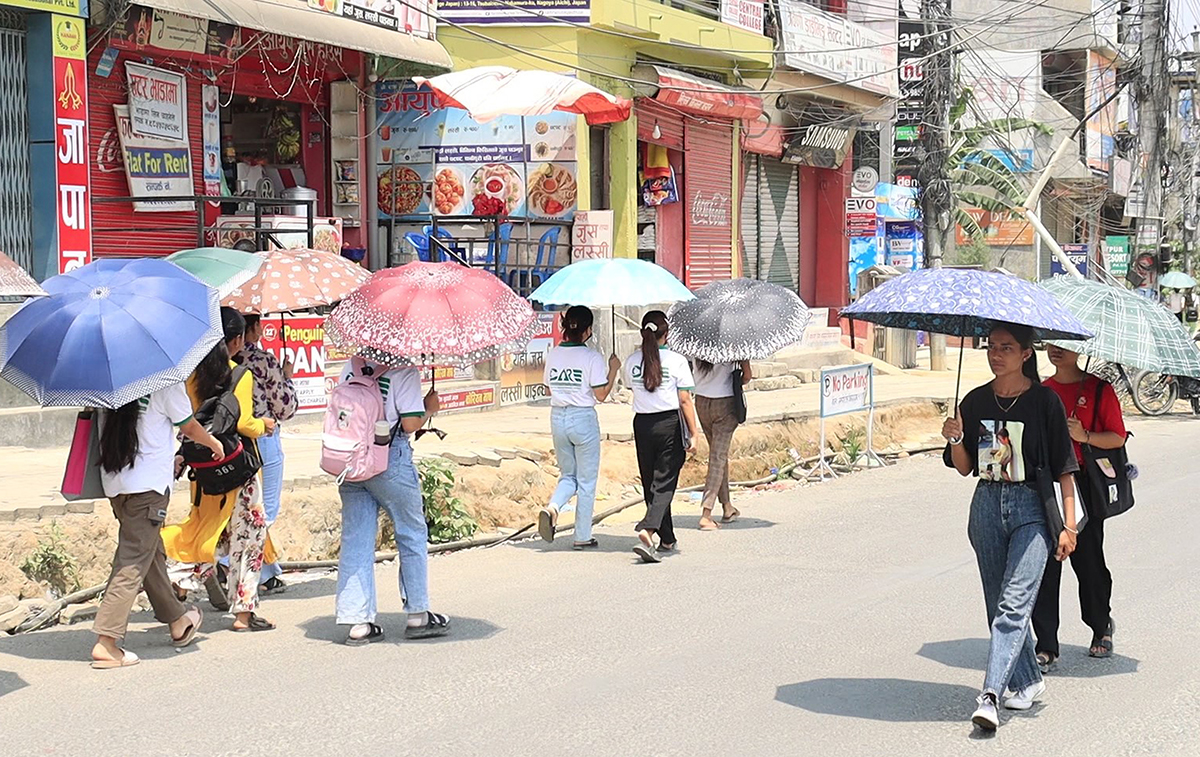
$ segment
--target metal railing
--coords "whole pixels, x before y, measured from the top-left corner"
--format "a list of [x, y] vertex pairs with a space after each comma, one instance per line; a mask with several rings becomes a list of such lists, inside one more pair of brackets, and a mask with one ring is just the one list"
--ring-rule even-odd
[[[562, 229], [556, 242], [541, 242], [541, 234], [534, 236], [527, 227], [525, 237], [511, 237], [506, 240], [499, 239], [499, 228], [501, 223], [513, 223], [515, 228], [518, 222], [507, 219], [471, 217], [472, 222], [487, 221], [491, 227], [485, 237], [457, 237], [449, 240], [438, 236], [436, 223], [427, 236], [430, 254], [429, 260], [454, 262], [469, 267], [485, 269], [510, 286], [521, 296], [526, 297], [550, 276], [570, 263], [570, 223], [532, 220], [526, 225], [557, 226]], [[442, 218], [442, 224], [455, 223], [455, 219]], [[502, 253], [502, 247], [507, 247], [507, 254]], [[539, 252], [545, 257], [538, 261]], [[457, 219], [461, 223], [467, 219]]]
[[[114, 234], [160, 234], [173, 231], [183, 233], [190, 229], [195, 229], [196, 247], [214, 246], [220, 233], [232, 230], [253, 233], [253, 251], [263, 251], [284, 246], [275, 235], [306, 232], [306, 247], [312, 248], [315, 240], [315, 200], [308, 199], [284, 200], [276, 198], [194, 195], [173, 195], [152, 198], [138, 197], [92, 197], [93, 204], [150, 203], [192, 204], [192, 210], [174, 210], [165, 212], [185, 214], [195, 212], [195, 224], [179, 225], [156, 223], [142, 227], [107, 228], [97, 225], [93, 218], [93, 231], [95, 235]], [[210, 226], [205, 224], [205, 208], [206, 204], [220, 204], [253, 205], [253, 215], [246, 214], [247, 219], [253, 218], [253, 225], [232, 227]], [[294, 217], [305, 221], [303, 229], [283, 229], [264, 225], [263, 216], [272, 214]], [[303, 205], [305, 210], [303, 217], [284, 210]], [[151, 221], [158, 213], [152, 212], [134, 216]]]

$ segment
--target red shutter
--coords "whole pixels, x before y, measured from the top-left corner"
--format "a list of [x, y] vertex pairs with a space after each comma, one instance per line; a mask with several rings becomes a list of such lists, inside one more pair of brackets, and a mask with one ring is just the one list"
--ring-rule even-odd
[[[684, 117], [677, 111], [669, 108], [654, 100], [638, 97], [635, 101], [635, 113], [637, 120], [638, 140], [663, 146], [676, 150], [684, 150]], [[659, 128], [660, 136], [656, 138], [653, 134], [656, 124]]]
[[[132, 202], [96, 202], [97, 199], [130, 196], [112, 105], [128, 103], [125, 65], [130, 53], [122, 53], [108, 77], [97, 77], [94, 72], [106, 46], [96, 44], [88, 60], [89, 120], [91, 165], [93, 241], [95, 257], [161, 256], [197, 246], [197, 219], [195, 213], [133, 212]], [[189, 70], [187, 75], [187, 118], [195, 194], [203, 194], [203, 174], [201, 161], [202, 123], [200, 104], [200, 87], [205, 81]]]
[[736, 206], [732, 172], [733, 138], [733, 123], [726, 121], [704, 123], [689, 120], [684, 128], [686, 137], [684, 189], [685, 198], [684, 217], [686, 247], [684, 273], [685, 285], [695, 289], [713, 281], [732, 278], [733, 234], [733, 219], [738, 210]]

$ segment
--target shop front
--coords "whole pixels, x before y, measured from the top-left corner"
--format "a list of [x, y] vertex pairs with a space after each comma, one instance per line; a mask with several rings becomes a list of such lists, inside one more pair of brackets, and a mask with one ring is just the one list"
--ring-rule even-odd
[[783, 128], [764, 118], [746, 125], [743, 134], [743, 187], [741, 205], [742, 220], [741, 227], [742, 268], [744, 276], [772, 282], [794, 291], [799, 291], [800, 229], [800, 190], [799, 173], [796, 166], [782, 162], [785, 140]]
[[96, 256], [160, 255], [206, 243], [252, 250], [282, 247], [313, 247], [334, 252], [365, 248], [365, 109], [367, 76], [385, 64], [424, 73], [449, 68], [449, 57], [433, 39], [427, 16], [409, 14], [407, 5], [395, 12], [367, 11], [367, 3], [315, 4], [220, 0], [195, 5], [178, 0], [150, 0], [94, 19], [88, 66], [93, 234]]

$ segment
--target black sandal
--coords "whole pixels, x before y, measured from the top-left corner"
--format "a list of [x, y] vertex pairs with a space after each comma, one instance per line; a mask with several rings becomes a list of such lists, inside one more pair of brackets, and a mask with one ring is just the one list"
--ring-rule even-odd
[[282, 580], [277, 577], [273, 577], [259, 586], [259, 594], [263, 596], [285, 593], [287, 586]]
[[405, 630], [405, 638], [412, 640], [431, 638], [443, 636], [449, 632], [450, 619], [446, 616], [430, 611], [426, 612], [427, 619], [425, 624], [418, 626], [407, 626]]
[[573, 542], [572, 548], [576, 550], [582, 550], [596, 548], [598, 547], [598, 542], [594, 537], [585, 542]]
[[276, 626], [272, 623], [254, 613], [251, 613], [250, 619], [246, 627], [241, 628], [234, 626], [233, 629], [234, 632], [255, 632], [275, 630]]
[[[1112, 638], [1115, 633], [1115, 623], [1110, 616], [1106, 633], [1094, 635], [1089, 650], [1089, 656], [1095, 658], [1103, 659], [1111, 657], [1114, 651], [1114, 643]], [[1093, 650], [1099, 647], [1102, 651], [1098, 653]], [[1108, 639], [1104, 639], [1103, 636], [1108, 636]]]
[[1059, 656], [1046, 652], [1037, 652], [1036, 659], [1039, 669], [1042, 674], [1048, 674], [1055, 666]]
[[364, 646], [370, 643], [383, 640], [384, 634], [382, 628], [374, 623], [370, 623], [370, 632], [366, 635], [362, 637], [351, 637], [348, 632], [344, 645], [355, 647], [360, 646]]

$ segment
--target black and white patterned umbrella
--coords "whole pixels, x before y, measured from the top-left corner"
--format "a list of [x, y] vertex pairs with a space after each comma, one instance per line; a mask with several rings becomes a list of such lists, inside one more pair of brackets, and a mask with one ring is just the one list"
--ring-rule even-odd
[[781, 286], [763, 281], [742, 278], [711, 283], [696, 291], [696, 299], [675, 303], [668, 315], [670, 330], [668, 338], [671, 348], [686, 356], [714, 363], [723, 363], [767, 359], [784, 347], [800, 341], [811, 319], [811, 313], [797, 294]]

